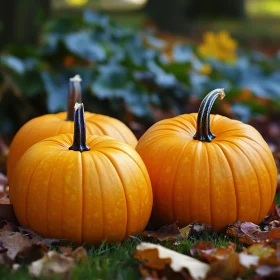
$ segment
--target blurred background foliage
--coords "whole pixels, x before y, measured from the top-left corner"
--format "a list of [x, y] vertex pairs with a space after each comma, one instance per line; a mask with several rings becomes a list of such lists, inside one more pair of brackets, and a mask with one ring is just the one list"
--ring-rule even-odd
[[[226, 99], [215, 107], [215, 112], [253, 124], [265, 135], [273, 133], [279, 136], [278, 140], [273, 141], [280, 146], [279, 117], [280, 105], [280, 53], [278, 49], [280, 38], [279, 28], [280, 4], [278, 0], [237, 0], [233, 1], [177, 0], [55, 0], [29, 0], [23, 1], [11, 0], [0, 12], [1, 17], [0, 106], [0, 133], [9, 141], [20, 126], [33, 117], [66, 109], [68, 82], [69, 78], [79, 73], [83, 80], [83, 100], [86, 110], [119, 118], [130, 126], [138, 137], [151, 125], [160, 119], [198, 110], [201, 98], [214, 88], [223, 87], [227, 94]], [[266, 121], [273, 125], [267, 133]]]

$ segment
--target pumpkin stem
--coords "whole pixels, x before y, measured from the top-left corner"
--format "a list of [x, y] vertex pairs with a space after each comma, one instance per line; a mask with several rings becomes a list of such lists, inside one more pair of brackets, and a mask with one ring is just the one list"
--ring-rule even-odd
[[197, 119], [197, 129], [196, 133], [193, 138], [196, 140], [203, 141], [210, 142], [216, 137], [210, 130], [210, 114], [212, 107], [214, 103], [217, 98], [222, 99], [226, 96], [225, 95], [224, 89], [215, 89], [206, 95], [206, 96], [201, 103], [201, 104], [199, 108]]
[[70, 78], [69, 82], [68, 99], [67, 118], [66, 120], [69, 121], [74, 121], [74, 106], [76, 102], [82, 103], [81, 98], [82, 94], [81, 93], [81, 82], [82, 80], [79, 75], [75, 75], [74, 77]]
[[83, 103], [76, 103], [74, 107], [75, 110], [74, 115], [74, 134], [73, 145], [68, 149], [71, 150], [83, 152], [84, 151], [89, 151], [90, 149], [86, 144], [86, 129], [84, 117], [84, 108]]

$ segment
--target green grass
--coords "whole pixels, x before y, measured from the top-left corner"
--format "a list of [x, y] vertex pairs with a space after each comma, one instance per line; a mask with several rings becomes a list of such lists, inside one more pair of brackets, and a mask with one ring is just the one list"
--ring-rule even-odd
[[[89, 262], [76, 265], [72, 272], [70, 279], [73, 280], [84, 279], [82, 280], [91, 279], [102, 279], [106, 280], [108, 279], [121, 280], [140, 279], [141, 276], [138, 270], [139, 262], [132, 257], [138, 243], [137, 239], [130, 239], [122, 243], [110, 244], [112, 245], [103, 244], [98, 248], [90, 247], [86, 247], [89, 257]], [[202, 233], [184, 240], [178, 240], [180, 245], [174, 246], [170, 241], [160, 243], [162, 245], [184, 254], [188, 254], [192, 245], [198, 241], [211, 241], [215, 247], [226, 246], [229, 241], [234, 241], [223, 234], [219, 235], [215, 233], [211, 234], [207, 233]], [[22, 280], [31, 279], [26, 266], [23, 266], [18, 272], [11, 272], [7, 269], [0, 268], [0, 279], [11, 280]], [[148, 242], [159, 243], [154, 240], [150, 238], [147, 239], [139, 238], [139, 240]]]

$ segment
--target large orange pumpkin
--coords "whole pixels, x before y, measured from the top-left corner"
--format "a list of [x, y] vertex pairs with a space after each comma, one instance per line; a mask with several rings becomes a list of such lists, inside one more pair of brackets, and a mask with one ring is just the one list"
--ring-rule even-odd
[[[13, 172], [19, 159], [29, 147], [43, 139], [63, 133], [71, 133], [73, 130], [73, 120], [74, 112], [73, 110], [75, 103], [81, 101], [81, 88], [80, 84], [81, 80], [78, 75], [70, 79], [70, 82], [68, 98], [68, 111], [55, 114], [48, 114], [32, 119], [22, 126], [15, 136], [10, 147], [7, 160], [7, 169], [8, 179], [13, 176]], [[88, 134], [107, 135], [135, 147], [137, 143], [137, 139], [131, 130], [122, 122], [114, 118], [104, 115], [85, 112], [85, 118], [87, 122], [87, 128]]]
[[123, 240], [132, 234], [136, 234], [144, 229], [150, 217], [152, 206], [152, 191], [149, 177], [145, 166], [140, 156], [131, 146], [107, 136], [88, 136], [85, 141], [85, 129], [83, 113], [83, 106], [79, 104], [75, 113], [75, 134], [62, 134], [45, 139], [35, 144], [22, 156], [10, 181], [10, 198], [14, 208], [16, 216], [21, 225], [31, 229], [45, 237], [67, 239], [75, 243], [86, 242], [92, 244], [100, 244], [104, 239], [108, 242]]
[[179, 225], [184, 226], [195, 221], [211, 225], [216, 230], [221, 230], [229, 224], [238, 220], [259, 223], [266, 215], [273, 201], [277, 183], [277, 175], [276, 166], [270, 149], [258, 131], [250, 125], [218, 115], [210, 115], [210, 111], [214, 102], [218, 96], [221, 100], [224, 96], [224, 90], [216, 89], [208, 94], [202, 102], [198, 113], [186, 114], [163, 120], [153, 125], [140, 139], [136, 148], [146, 165], [151, 179], [154, 197], [153, 220], [162, 224], [169, 224], [178, 221]]

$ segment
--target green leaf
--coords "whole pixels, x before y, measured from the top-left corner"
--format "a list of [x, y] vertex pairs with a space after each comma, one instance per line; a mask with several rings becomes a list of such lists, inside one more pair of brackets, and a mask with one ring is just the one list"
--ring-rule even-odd
[[78, 56], [88, 61], [102, 61], [106, 59], [106, 53], [104, 49], [99, 43], [94, 40], [89, 32], [75, 32], [77, 33], [72, 33], [64, 37], [64, 42], [69, 51]]
[[2, 55], [1, 58], [1, 62], [2, 66], [3, 66], [15, 72], [16, 73], [21, 75], [24, 74], [25, 70], [25, 68], [24, 61], [14, 56], [10, 55]]

